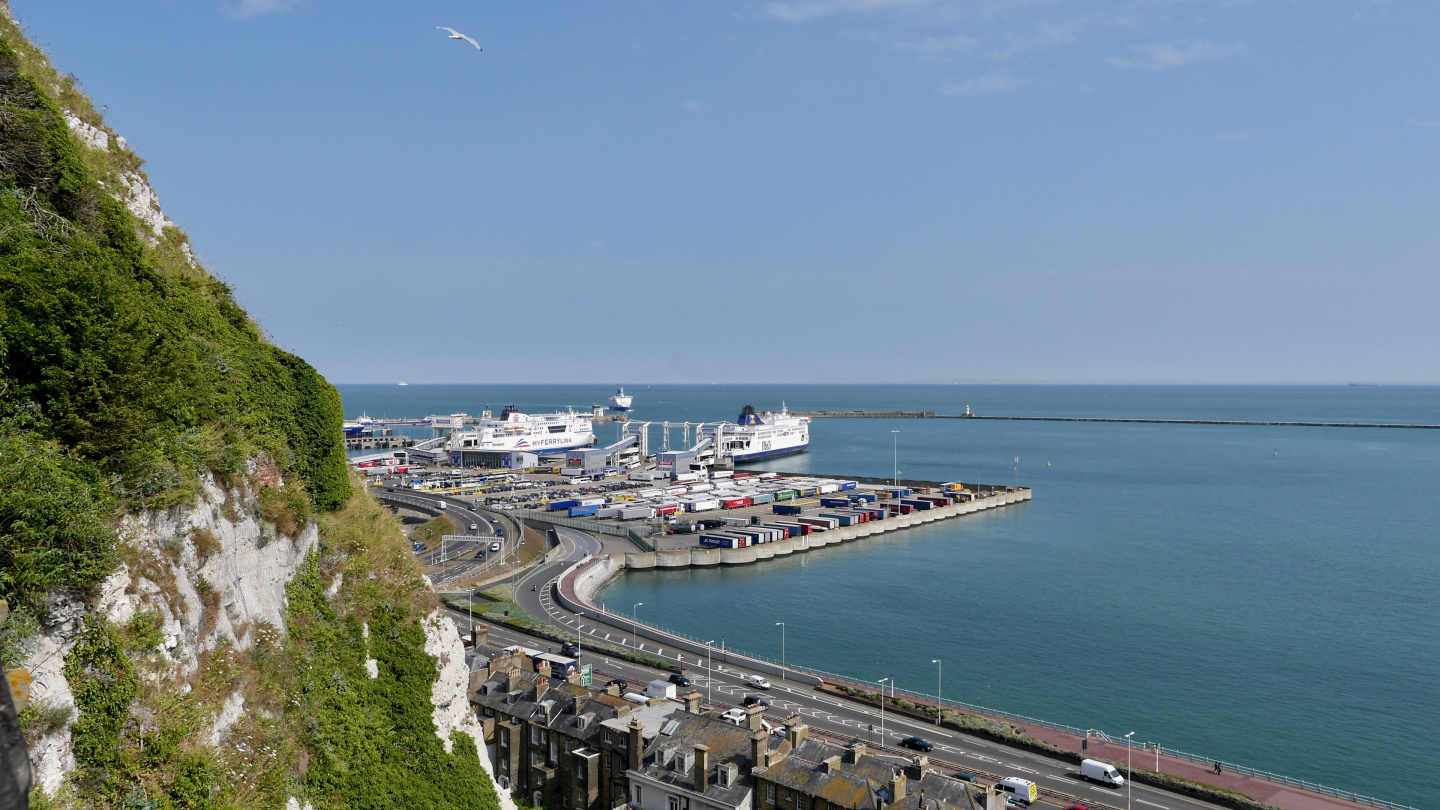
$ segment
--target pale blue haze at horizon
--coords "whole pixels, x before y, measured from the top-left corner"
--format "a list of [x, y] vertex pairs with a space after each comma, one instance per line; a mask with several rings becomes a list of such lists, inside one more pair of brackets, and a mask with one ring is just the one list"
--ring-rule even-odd
[[[14, 12], [66, 71], [74, 72], [141, 154], [167, 211], [274, 337], [338, 381], [842, 381], [864, 367], [866, 380], [1440, 381], [1430, 305], [1438, 296], [1440, 97], [1436, 11], [1421, 2], [1265, 4], [997, 3], [870, 3], [546, 4], [271, 2], [195, 3], [14, 2]], [[619, 351], [596, 336], [653, 327], [644, 351]], [[476, 36], [486, 52], [446, 40], [436, 24]], [[446, 326], [452, 351], [424, 351], [446, 340], [402, 324]], [[709, 352], [674, 337], [713, 338]], [[939, 353], [896, 353], [897, 346], [938, 348]]]

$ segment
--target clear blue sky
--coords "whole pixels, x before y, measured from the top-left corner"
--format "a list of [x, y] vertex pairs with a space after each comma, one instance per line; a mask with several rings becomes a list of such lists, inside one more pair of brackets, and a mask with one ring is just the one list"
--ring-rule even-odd
[[[15, 15], [85, 87], [141, 155], [168, 214], [189, 232], [200, 256], [276, 338], [337, 382], [945, 382], [959, 380], [1134, 382], [1440, 382], [1440, 7], [1416, 0], [817, 0], [650, 2], [372, 2], [368, 0], [11, 0]], [[442, 24], [477, 38], [484, 53], [435, 29]]]

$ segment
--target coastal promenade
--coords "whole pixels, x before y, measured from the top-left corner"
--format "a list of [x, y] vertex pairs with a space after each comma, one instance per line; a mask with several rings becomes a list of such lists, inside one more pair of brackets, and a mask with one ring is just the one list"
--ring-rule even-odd
[[[903, 736], [920, 735], [937, 744], [931, 760], [950, 764], [957, 770], [996, 778], [1017, 773], [1040, 783], [1048, 797], [1041, 799], [1062, 806], [1076, 799], [1094, 808], [1125, 807], [1125, 794], [1078, 780], [1074, 763], [934, 725], [932, 719], [889, 708], [882, 726], [873, 707], [824, 690], [824, 684], [857, 684], [843, 677], [761, 659], [648, 625], [598, 608], [593, 597], [605, 583], [624, 572], [624, 564], [614, 556], [581, 555], [581, 548], [597, 548], [595, 541], [572, 529], [556, 529], [571, 551], [566, 562], [548, 565], [527, 575], [515, 588], [517, 601], [526, 611], [568, 631], [673, 661], [689, 670], [702, 688], [709, 686], [721, 692], [720, 700], [737, 701], [747, 690], [744, 679], [750, 672], [771, 678], [780, 694], [773, 694], [772, 704], [784, 713], [799, 713], [813, 726], [833, 734], [875, 741], [883, 726], [882, 744], [896, 745]], [[1245, 794], [1255, 800], [1283, 810], [1352, 810], [1365, 806], [1410, 810], [1414, 808], [1252, 771], [1232, 763], [1222, 763], [1222, 773], [1214, 774], [1212, 760], [1198, 761], [1161, 749], [1132, 748], [1092, 733], [1086, 754], [1124, 764], [1128, 755], [1135, 766]], [[1085, 732], [947, 701], [944, 706], [1023, 727], [1025, 735], [1078, 754], [1087, 738]], [[1138, 783], [1132, 786], [1135, 805], [1151, 810], [1195, 810], [1217, 806], [1213, 803]], [[922, 705], [925, 697], [905, 692], [905, 698]]]

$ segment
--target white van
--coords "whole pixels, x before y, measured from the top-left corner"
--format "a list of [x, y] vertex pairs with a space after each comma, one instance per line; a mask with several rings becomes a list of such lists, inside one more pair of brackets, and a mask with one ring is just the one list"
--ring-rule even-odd
[[1107, 763], [1091, 759], [1084, 759], [1081, 764], [1081, 774], [1084, 779], [1103, 785], [1117, 788], [1125, 784], [1125, 780], [1115, 767]]
[[996, 788], [1005, 792], [1010, 798], [1023, 804], [1028, 805], [1038, 799], [1038, 789], [1032, 781], [1010, 776], [996, 784]]
[[750, 675], [747, 679], [747, 683], [755, 688], [767, 690], [771, 688], [771, 685], [769, 681], [760, 675]]

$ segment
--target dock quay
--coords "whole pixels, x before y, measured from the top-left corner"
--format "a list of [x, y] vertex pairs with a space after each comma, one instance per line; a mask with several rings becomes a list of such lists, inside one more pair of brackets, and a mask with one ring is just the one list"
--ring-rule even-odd
[[358, 436], [352, 437], [348, 436], [344, 438], [345, 449], [350, 450], [392, 449], [413, 447], [417, 441], [410, 437], [402, 435], [378, 435], [376, 436]]
[[606, 542], [624, 569], [642, 569], [745, 565], [1032, 500], [1033, 492], [1027, 487], [864, 478], [826, 477], [768, 472], [757, 475], [716, 470], [715, 478], [642, 489], [628, 489], [593, 497], [557, 497], [523, 510], [523, 520], [533, 525], [551, 525], [628, 539], [617, 546]]

